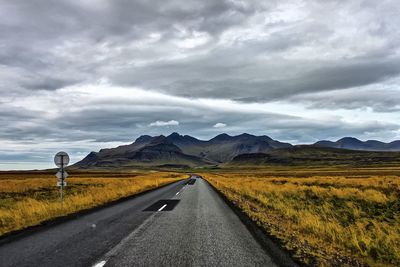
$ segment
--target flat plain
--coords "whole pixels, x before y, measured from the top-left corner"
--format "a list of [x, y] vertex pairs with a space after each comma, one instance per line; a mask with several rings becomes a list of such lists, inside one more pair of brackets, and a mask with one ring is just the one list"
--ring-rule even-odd
[[202, 174], [208, 181], [261, 227], [265, 230], [266, 234], [272, 236], [291, 252], [298, 261], [311, 266], [400, 266], [400, 170], [394, 167], [386, 168], [335, 168], [331, 167], [305, 168], [282, 167], [282, 168], [236, 170], [211, 172]]
[[64, 196], [63, 207], [60, 203], [60, 194], [59, 189], [56, 185], [57, 181], [53, 172], [0, 172], [0, 235], [32, 226], [37, 225], [45, 221], [94, 207], [167, 184], [187, 177], [183, 174], [170, 172], [162, 172], [142, 171], [140, 172], [72, 172], [67, 180], [67, 186], [64, 191]]
[[162, 171], [139, 170], [135, 171], [74, 172], [70, 174], [65, 192], [65, 201], [62, 209], [59, 200], [59, 192], [53, 172], [0, 172], [0, 235], [38, 224], [51, 219], [98, 206], [122, 198], [186, 178], [189, 173], [198, 173], [226, 197], [230, 202], [241, 210], [263, 230], [265, 234], [287, 249], [297, 261], [309, 266], [400, 266], [400, 168], [393, 166], [356, 167], [336, 166], [288, 166], [248, 167], [241, 166], [233, 168]]

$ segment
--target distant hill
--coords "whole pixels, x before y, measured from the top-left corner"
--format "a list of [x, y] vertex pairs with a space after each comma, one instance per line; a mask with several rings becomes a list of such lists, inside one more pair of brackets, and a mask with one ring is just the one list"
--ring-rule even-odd
[[212, 163], [197, 157], [189, 155], [183, 153], [181, 149], [163, 136], [149, 138], [145, 137], [140, 137], [133, 144], [109, 149], [103, 149], [98, 152], [92, 152], [83, 159], [72, 166], [74, 168], [86, 168], [84, 169], [101, 168], [128, 167], [141, 166], [172, 166], [191, 167], [209, 165]]
[[369, 140], [364, 142], [356, 138], [350, 137], [347, 137], [340, 139], [335, 142], [329, 141], [324, 141], [326, 140], [315, 142], [314, 146], [322, 147], [326, 147], [346, 149], [356, 150], [375, 151], [400, 151], [400, 140], [387, 143], [382, 142], [374, 140]]
[[182, 136], [177, 133], [173, 133], [166, 138], [182, 149], [185, 154], [196, 156], [216, 163], [220, 163], [229, 161], [238, 155], [246, 153], [260, 153], [269, 151], [278, 148], [292, 147], [292, 145], [288, 143], [284, 143], [274, 140], [267, 136], [256, 136], [244, 133], [236, 136], [232, 136], [225, 134], [221, 134], [207, 141], [202, 141], [186, 135]]
[[288, 148], [278, 149], [266, 153], [244, 154], [236, 156], [227, 166], [251, 166], [274, 165], [292, 165], [315, 166], [327, 166], [331, 165], [335, 166], [340, 165], [363, 166], [380, 165], [400, 165], [400, 152], [389, 152], [367, 151], [351, 150], [325, 147], [321, 147], [310, 145], [301, 145]]
[[219, 135], [207, 141], [200, 140], [187, 135], [181, 135], [177, 133], [173, 133], [166, 137], [161, 135], [153, 137], [148, 135], [139, 136], [133, 144], [120, 146], [115, 148], [103, 149], [98, 152], [92, 152], [83, 159], [72, 166], [74, 168], [110, 168], [114, 167], [145, 166], [170, 166], [174, 165], [191, 167], [213, 165], [229, 161], [238, 155], [245, 153], [261, 153], [270, 151], [277, 148], [282, 148], [291, 147], [291, 144], [277, 141], [267, 136], [256, 136], [248, 134], [243, 134], [235, 136], [224, 134]]
[[191, 136], [173, 133], [168, 136], [156, 136], [142, 135], [132, 143], [114, 148], [102, 149], [98, 152], [92, 152], [83, 159], [72, 166], [72, 168], [82, 168], [86, 169], [152, 166], [198, 167], [225, 164], [237, 165], [244, 164], [264, 164], [268, 163], [279, 164], [297, 164], [310, 162], [317, 163], [327, 162], [331, 164], [355, 160], [364, 164], [373, 160], [386, 161], [395, 154], [363, 153], [358, 150], [373, 151], [400, 151], [400, 141], [385, 143], [372, 140], [364, 142], [352, 137], [343, 138], [335, 142], [327, 141], [320, 141], [312, 145], [304, 146], [294, 146], [288, 143], [280, 142], [264, 135], [257, 136], [246, 133], [234, 136], [226, 134], [220, 134], [209, 140], [200, 140]]

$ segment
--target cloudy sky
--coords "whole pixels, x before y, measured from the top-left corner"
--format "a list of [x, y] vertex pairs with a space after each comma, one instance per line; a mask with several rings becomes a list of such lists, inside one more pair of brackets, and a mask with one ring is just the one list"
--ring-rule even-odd
[[74, 162], [93, 150], [132, 142], [141, 134], [169, 134], [174, 131], [206, 139], [223, 132], [234, 134], [244, 133], [265, 134], [279, 140], [295, 143], [311, 143], [321, 139], [337, 139], [345, 136], [386, 141], [400, 139], [400, 4], [398, 0], [300, 1], [175, 0], [171, 1], [127, 0], [78, 0], [74, 1], [28, 0], [0, 0], [0, 169], [22, 169], [52, 167], [52, 155], [60, 149], [70, 153]]

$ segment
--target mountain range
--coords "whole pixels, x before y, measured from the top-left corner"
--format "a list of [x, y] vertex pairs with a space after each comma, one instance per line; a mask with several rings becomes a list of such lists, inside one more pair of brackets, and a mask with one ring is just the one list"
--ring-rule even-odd
[[289, 148], [281, 149], [276, 149], [266, 153], [244, 154], [236, 156], [232, 161], [225, 165], [225, 167], [243, 166], [269, 166], [273, 165], [294, 166], [322, 166], [326, 167], [335, 166], [351, 166], [356, 167], [369, 166], [400, 166], [400, 152], [388, 151], [371, 151], [353, 150], [325, 147], [321, 147], [310, 145], [297, 145]]
[[377, 151], [400, 151], [400, 140], [395, 141], [388, 143], [381, 142], [376, 140], [369, 140], [364, 142], [356, 138], [350, 137], [346, 137], [341, 139], [340, 139], [335, 142], [325, 140], [316, 142], [314, 145], [320, 147], [326, 147], [346, 149], [354, 150]]
[[82, 160], [73, 165], [73, 167], [86, 169], [97, 168], [131, 167], [146, 166], [173, 167], [195, 167], [214, 166], [230, 162], [243, 164], [246, 161], [259, 164], [267, 161], [271, 162], [284, 163], [293, 159], [293, 155], [303, 155], [301, 151], [306, 151], [305, 154], [325, 151], [322, 155], [327, 155], [326, 151], [335, 150], [335, 155], [342, 153], [343, 149], [360, 150], [385, 151], [400, 151], [400, 141], [396, 141], [389, 143], [385, 143], [377, 141], [369, 141], [363, 142], [355, 138], [346, 137], [335, 142], [327, 141], [320, 141], [312, 145], [306, 146], [294, 146], [289, 143], [280, 142], [267, 136], [257, 136], [245, 133], [237, 136], [231, 136], [227, 134], [221, 134], [209, 140], [200, 140], [188, 135], [181, 135], [177, 133], [173, 133], [168, 136], [156, 136], [142, 135], [129, 145], [125, 145], [114, 148], [102, 149], [98, 152], [91, 152]]

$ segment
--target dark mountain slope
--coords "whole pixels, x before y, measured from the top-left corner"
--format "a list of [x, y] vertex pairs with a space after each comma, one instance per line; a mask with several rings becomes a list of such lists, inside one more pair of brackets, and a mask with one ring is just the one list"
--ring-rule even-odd
[[115, 148], [103, 149], [98, 152], [92, 152], [82, 160], [72, 167], [83, 168], [118, 167], [140, 165], [163, 165], [168, 164], [178, 165], [199, 166], [222, 163], [229, 161], [236, 156], [245, 153], [258, 153], [267, 152], [277, 148], [289, 147], [292, 145], [274, 140], [267, 136], [256, 136], [248, 134], [243, 134], [235, 136], [230, 136], [226, 134], [222, 134], [215, 137], [208, 141], [203, 141], [187, 135], [181, 135], [177, 133], [173, 133], [166, 137], [162, 135], [153, 137], [146, 135], [141, 136], [132, 144], [120, 146]]
[[266, 152], [276, 148], [290, 147], [291, 144], [280, 142], [272, 139], [267, 136], [256, 136], [248, 134], [243, 134], [235, 136], [231, 136], [226, 134], [221, 134], [207, 141], [202, 141], [189, 136], [182, 136], [176, 133], [174, 133], [167, 137], [168, 139], [173, 141], [176, 145], [180, 147], [185, 154], [193, 155], [202, 158], [219, 163], [228, 161], [238, 155], [245, 153], [255, 153]]
[[81, 161], [73, 165], [72, 167], [79, 168], [109, 168], [118, 167], [141, 166], [149, 166], [176, 165], [192, 167], [197, 166], [202, 166], [211, 164], [210, 162], [194, 156], [184, 154], [180, 148], [163, 136], [153, 137], [144, 141], [141, 139], [130, 145], [118, 147], [114, 149], [100, 150], [98, 153], [92, 152]]
[[[274, 140], [267, 136], [256, 136], [245, 133], [234, 137], [227, 134], [221, 134], [207, 141], [197, 139], [188, 135], [181, 135], [176, 132], [166, 137], [162, 135], [153, 137], [148, 135], [141, 136], [132, 143], [114, 148], [102, 149], [98, 152], [92, 152], [72, 167], [79, 168], [112, 168], [136, 166], [184, 165], [193, 167], [197, 166], [214, 165], [232, 161], [231, 165], [271, 164], [344, 164], [353, 161], [357, 164], [372, 164], [376, 161], [389, 162], [395, 154], [375, 153], [371, 151], [400, 151], [400, 141], [385, 143], [373, 140], [363, 142], [353, 137], [345, 137], [335, 142], [327, 141], [321, 141], [309, 146], [294, 146]], [[364, 150], [369, 152], [363, 153]]]
[[347, 137], [340, 139], [335, 142], [329, 141], [319, 141], [314, 144], [314, 146], [322, 147], [326, 147], [346, 149], [356, 150], [375, 151], [400, 151], [400, 141], [394, 141], [390, 143], [386, 143], [374, 140], [369, 140], [364, 142], [358, 139], [351, 137]]
[[247, 154], [237, 155], [227, 166], [236, 166], [287, 165], [318, 166], [341, 165], [361, 166], [380, 165], [396, 165], [400, 164], [400, 152], [388, 152], [366, 151], [362, 151], [342, 149], [302, 145], [303, 146], [294, 146], [289, 148], [277, 149], [267, 153]]

